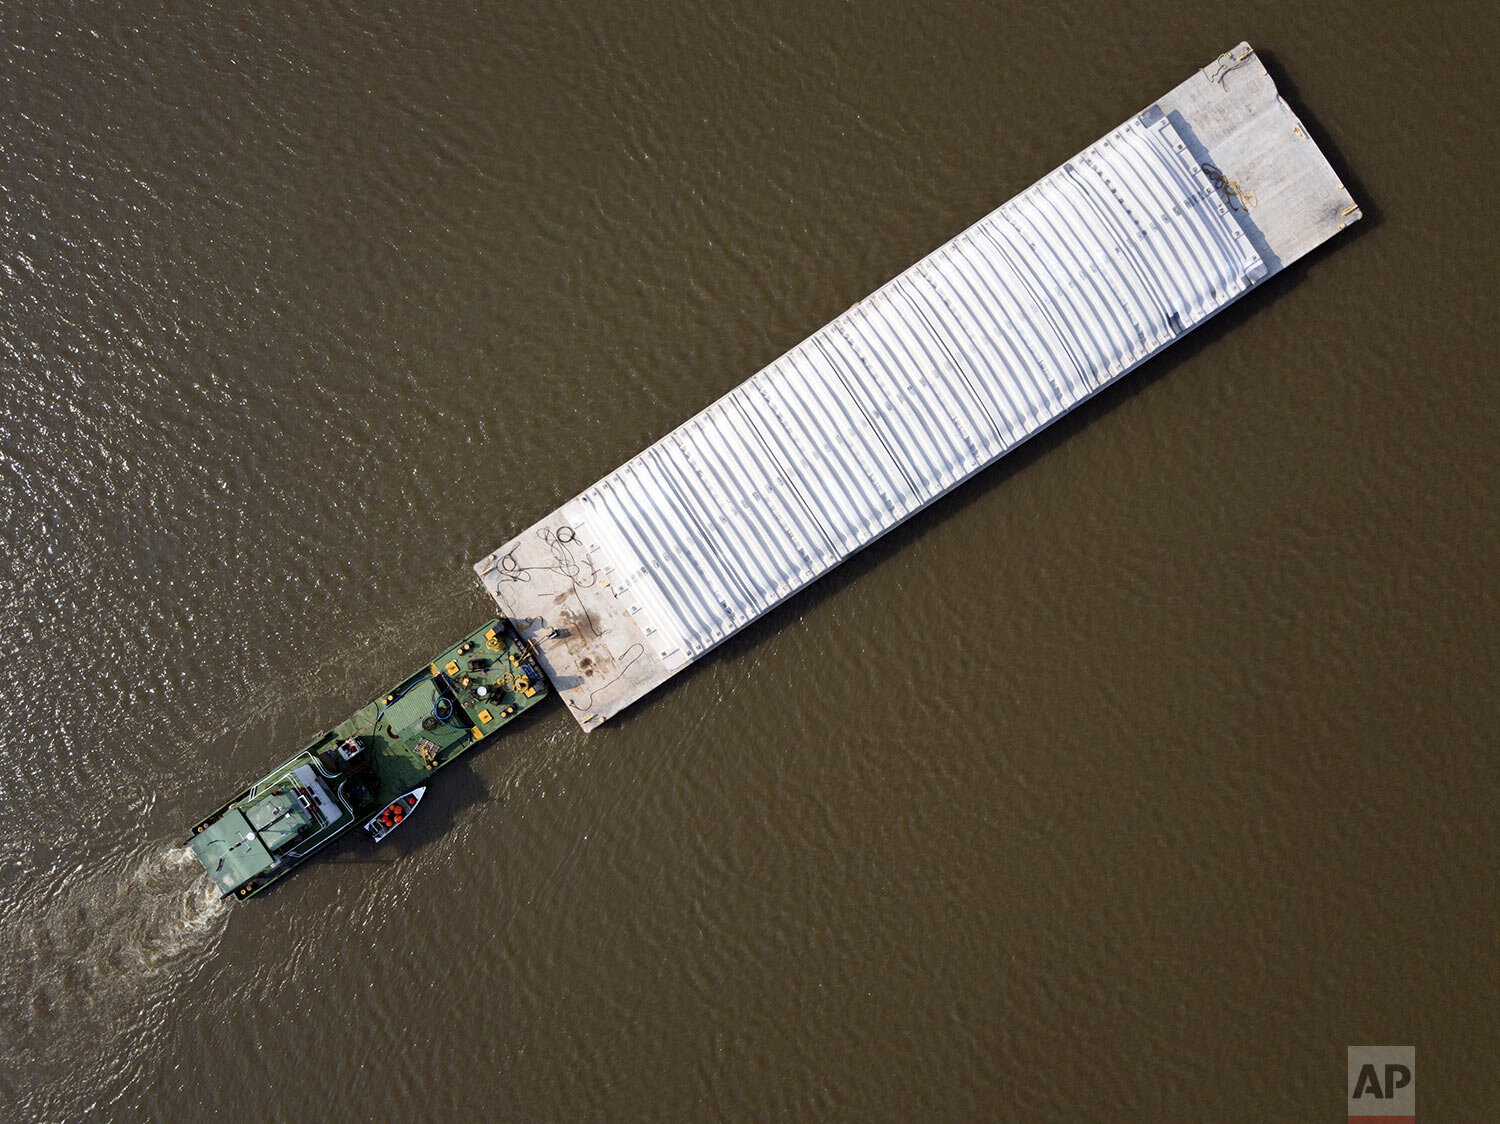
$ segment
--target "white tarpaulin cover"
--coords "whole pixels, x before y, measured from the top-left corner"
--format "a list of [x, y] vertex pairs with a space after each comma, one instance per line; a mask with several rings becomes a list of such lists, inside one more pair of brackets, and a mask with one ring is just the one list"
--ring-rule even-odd
[[1269, 271], [1236, 196], [1205, 175], [1201, 157], [1165, 112], [1157, 109], [1133, 118], [937, 250], [475, 567], [492, 595], [532, 642], [577, 718], [590, 728], [1234, 300]]

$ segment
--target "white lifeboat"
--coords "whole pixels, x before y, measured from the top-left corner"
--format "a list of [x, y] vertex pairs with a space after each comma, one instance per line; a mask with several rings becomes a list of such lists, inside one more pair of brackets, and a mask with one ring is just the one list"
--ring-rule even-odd
[[425, 794], [426, 788], [422, 786], [394, 799], [365, 824], [365, 829], [376, 843], [380, 842], [406, 820]]

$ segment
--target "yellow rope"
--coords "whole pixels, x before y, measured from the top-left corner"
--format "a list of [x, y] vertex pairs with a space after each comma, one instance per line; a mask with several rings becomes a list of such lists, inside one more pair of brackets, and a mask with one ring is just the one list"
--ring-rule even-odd
[[1207, 176], [1214, 190], [1218, 192], [1230, 209], [1247, 211], [1256, 205], [1257, 199], [1253, 194], [1246, 192], [1238, 182], [1227, 177], [1222, 171], [1212, 164], [1206, 163], [1199, 166]]

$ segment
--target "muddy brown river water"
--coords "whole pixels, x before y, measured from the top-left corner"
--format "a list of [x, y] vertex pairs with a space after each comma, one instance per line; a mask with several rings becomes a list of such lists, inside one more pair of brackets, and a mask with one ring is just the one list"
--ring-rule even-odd
[[[1347, 1045], [1415, 1043], [1422, 1118], [1493, 1120], [1499, 1054], [1500, 392], [1495, 239], [1497, 20], [1485, 4], [858, 4], [743, 5], [20, 3], [0, 7], [0, 926], [0, 1121], [731, 1120], [1340, 1120]], [[193, 819], [491, 613], [468, 565], [1244, 37], [1252, 42], [1365, 208], [1367, 219], [593, 735], [550, 705], [441, 776], [412, 822], [381, 849], [350, 839], [258, 901], [228, 909], [179, 844]]]

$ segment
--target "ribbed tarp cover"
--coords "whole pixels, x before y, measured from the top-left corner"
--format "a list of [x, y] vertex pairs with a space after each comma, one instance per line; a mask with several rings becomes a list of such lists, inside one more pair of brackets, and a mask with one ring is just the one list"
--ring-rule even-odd
[[1134, 118], [943, 246], [578, 497], [590, 537], [641, 606], [660, 658], [694, 658], [998, 457], [1233, 299], [1266, 270], [1165, 116], [1150, 123]]

